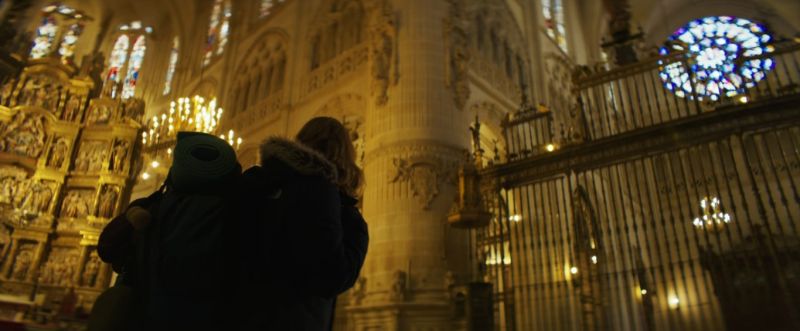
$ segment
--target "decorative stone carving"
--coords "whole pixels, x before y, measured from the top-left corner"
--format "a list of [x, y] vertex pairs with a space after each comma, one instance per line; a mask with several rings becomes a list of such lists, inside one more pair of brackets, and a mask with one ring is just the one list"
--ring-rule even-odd
[[20, 208], [24, 210], [35, 212], [44, 213], [48, 211], [52, 199], [54, 195], [55, 183], [47, 181], [37, 181], [28, 185], [24, 199], [22, 201]]
[[24, 281], [30, 269], [34, 256], [35, 248], [35, 244], [29, 243], [24, 244], [20, 245], [14, 264], [11, 275], [11, 278], [20, 281]]
[[375, 99], [376, 105], [381, 106], [385, 105], [388, 101], [388, 88], [396, 84], [398, 79], [397, 59], [396, 55], [397, 49], [397, 43], [396, 39], [397, 33], [396, 21], [395, 16], [389, 3], [385, 0], [376, 10], [372, 24], [371, 31], [371, 58], [372, 94]]
[[61, 210], [61, 216], [71, 218], [81, 218], [87, 216], [89, 213], [93, 198], [93, 190], [78, 189], [76, 190], [71, 190], [66, 193]]
[[114, 216], [115, 209], [117, 200], [119, 195], [119, 188], [112, 185], [108, 185], [104, 187], [100, 197], [97, 216], [99, 217], [110, 218]]
[[409, 182], [413, 195], [418, 201], [423, 209], [427, 210], [430, 206], [434, 199], [438, 196], [440, 184], [444, 182], [454, 183], [457, 166], [455, 162], [447, 162], [442, 159], [431, 157], [426, 158], [415, 158], [411, 159], [393, 158], [393, 165], [395, 170], [390, 182], [394, 183], [401, 182]]
[[12, 97], [13, 93], [16, 83], [16, 79], [10, 78], [3, 86], [1, 90], [0, 88], [0, 104], [9, 104]]
[[470, 95], [470, 91], [468, 73], [470, 59], [469, 44], [469, 39], [467, 31], [468, 23], [464, 15], [463, 6], [459, 0], [448, 0], [450, 7], [450, 16], [444, 21], [445, 37], [447, 44], [446, 84], [453, 94], [455, 104], [459, 111], [463, 109]]
[[123, 173], [126, 169], [125, 165], [128, 158], [128, 154], [130, 147], [130, 143], [124, 140], [119, 140], [115, 142], [112, 151], [109, 167], [112, 172], [119, 173]]
[[3, 151], [34, 158], [38, 158], [44, 148], [46, 136], [45, 127], [45, 120], [43, 115], [33, 114], [29, 114], [18, 112], [12, 119], [10, 123], [6, 125], [2, 132], [2, 141], [0, 145]]
[[0, 203], [7, 203], [16, 206], [21, 202], [25, 192], [26, 184], [25, 186], [27, 174], [23, 169], [11, 166], [9, 167], [4, 167], [0, 168]]
[[570, 120], [566, 129], [562, 134], [565, 143], [580, 143], [585, 140], [587, 131], [586, 128], [586, 120], [584, 114], [582, 98], [578, 97], [575, 102], [570, 108]]
[[41, 283], [61, 286], [74, 286], [73, 280], [79, 264], [79, 252], [72, 248], [57, 247], [53, 248], [41, 270], [39, 280]]
[[60, 169], [64, 165], [64, 161], [67, 159], [69, 150], [69, 139], [65, 137], [58, 137], [52, 145], [47, 164], [47, 166]]
[[85, 265], [82, 277], [81, 278], [81, 285], [87, 287], [94, 287], [96, 284], [99, 271], [100, 267], [100, 259], [96, 251], [97, 250], [93, 250], [88, 259]]
[[392, 280], [392, 286], [390, 290], [390, 299], [393, 301], [405, 301], [408, 288], [407, 287], [407, 275], [405, 271], [398, 270], [393, 273]]
[[136, 122], [141, 122], [144, 114], [145, 109], [145, 105], [144, 101], [138, 98], [129, 98], [122, 103], [123, 115], [126, 118], [128, 118]]
[[68, 98], [61, 117], [62, 120], [70, 122], [74, 121], [77, 114], [79, 114], [82, 103], [81, 97], [72, 93]]
[[108, 143], [104, 141], [92, 140], [88, 140], [81, 143], [80, 151], [75, 162], [75, 171], [86, 173], [95, 173], [99, 172], [103, 169], [103, 165], [108, 155]]
[[351, 291], [350, 294], [351, 305], [357, 305], [361, 303], [363, 299], [366, 295], [366, 291], [367, 281], [366, 277], [362, 276], [358, 278]]
[[96, 104], [93, 103], [89, 109], [86, 121], [87, 124], [104, 124], [110, 121], [113, 110], [110, 105], [104, 103]]

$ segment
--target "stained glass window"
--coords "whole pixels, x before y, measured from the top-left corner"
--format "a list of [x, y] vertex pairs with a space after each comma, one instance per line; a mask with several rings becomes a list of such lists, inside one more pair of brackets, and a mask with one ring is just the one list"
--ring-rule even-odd
[[59, 53], [63, 61], [67, 62], [74, 54], [75, 45], [77, 42], [83, 28], [78, 24], [72, 24], [62, 39], [61, 45], [59, 49]]
[[165, 96], [171, 92], [172, 84], [172, 80], [175, 72], [179, 54], [179, 39], [176, 35], [173, 40], [173, 44], [170, 56], [168, 68], [165, 79], [165, 85], [163, 93]]
[[[726, 16], [704, 18], [692, 21], [679, 29], [669, 38], [665, 46], [660, 49], [660, 55], [666, 55], [676, 53], [685, 53], [688, 58], [689, 71], [681, 61], [662, 66], [660, 76], [666, 88], [674, 92], [677, 96], [693, 98], [692, 89], [700, 100], [707, 98], [714, 102], [723, 96], [731, 97], [743, 92], [747, 88], [751, 88], [767, 74], [774, 66], [773, 58], [759, 56], [775, 51], [769, 43], [773, 39], [763, 26], [746, 19]], [[759, 57], [750, 59], [747, 57]]]
[[124, 35], [119, 36], [114, 45], [109, 60], [109, 67], [106, 79], [107, 84], [111, 84], [116, 85], [120, 80], [120, 72], [125, 64], [126, 63], [130, 41], [128, 36], [123, 34]]
[[51, 15], [44, 17], [42, 23], [36, 31], [36, 35], [30, 55], [32, 59], [42, 58], [50, 54], [54, 45], [56, 35], [58, 31], [58, 27], [55, 18]]
[[544, 20], [545, 29], [548, 36], [555, 41], [559, 48], [560, 48], [566, 53], [568, 50], [566, 35], [565, 21], [562, 0], [541, 0], [542, 9]]
[[136, 84], [137, 84], [139, 73], [144, 57], [146, 49], [145, 40], [145, 36], [139, 36], [134, 44], [130, 57], [127, 69], [126, 77], [123, 85], [123, 89], [121, 95], [122, 99], [126, 99], [134, 96]]
[[232, 14], [231, 1], [215, 0], [213, 5], [212, 12], [210, 19], [205, 52], [203, 63], [204, 66], [210, 63], [215, 54], [220, 55], [222, 54], [227, 43], [230, 30], [230, 18]]

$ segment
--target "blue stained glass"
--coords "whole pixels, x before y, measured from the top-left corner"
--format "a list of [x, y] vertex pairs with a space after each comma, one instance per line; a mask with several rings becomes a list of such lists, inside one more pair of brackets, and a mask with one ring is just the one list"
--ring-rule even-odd
[[[677, 96], [704, 99], [718, 100], [721, 95], [732, 96], [744, 92], [743, 87], [753, 85], [764, 78], [774, 65], [774, 61], [769, 58], [747, 59], [774, 52], [774, 47], [765, 43], [773, 40], [764, 27], [747, 19], [724, 16], [711, 16], [692, 21], [679, 29], [669, 38], [667, 44], [659, 50], [659, 54], [685, 53], [689, 60], [690, 66], [686, 67], [681, 63], [662, 64], [660, 76], [666, 88], [672, 90]], [[686, 70], [691, 70], [694, 74], [690, 76]], [[737, 61], [740, 56], [745, 58]]]

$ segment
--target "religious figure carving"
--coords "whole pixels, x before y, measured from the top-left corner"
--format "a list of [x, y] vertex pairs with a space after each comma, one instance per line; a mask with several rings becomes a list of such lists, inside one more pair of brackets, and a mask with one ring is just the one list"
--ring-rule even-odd
[[467, 32], [467, 26], [468, 24], [462, 9], [463, 5], [457, 0], [449, 0], [451, 16], [445, 20], [445, 33], [448, 41], [447, 72], [446, 80], [447, 86], [451, 88], [454, 97], [454, 101], [458, 109], [463, 109], [470, 95], [469, 82], [467, 75], [470, 58], [469, 47], [469, 38]]
[[125, 164], [127, 157], [128, 152], [130, 145], [127, 141], [121, 140], [115, 144], [112, 151], [110, 169], [115, 172], [123, 172], [125, 169]]
[[50, 158], [47, 164], [48, 166], [56, 168], [61, 168], [63, 165], [66, 159], [69, 148], [69, 140], [65, 137], [59, 137], [56, 141], [51, 148]]
[[34, 245], [32, 244], [22, 244], [19, 249], [12, 273], [11, 278], [21, 281], [25, 279], [30, 268], [33, 259]]
[[384, 2], [377, 10], [373, 24], [371, 43], [372, 65], [371, 71], [373, 80], [373, 84], [372, 93], [375, 98], [376, 104], [380, 106], [385, 105], [388, 101], [388, 88], [396, 83], [397, 78], [395, 61], [396, 45], [396, 28], [394, 15], [389, 4]]
[[27, 115], [23, 113], [17, 113], [9, 124], [5, 128], [2, 133], [3, 141], [0, 145], [6, 151], [15, 153], [19, 155], [36, 158], [41, 154], [45, 141], [44, 116], [35, 114]]
[[86, 122], [88, 124], [103, 123], [107, 123], [110, 119], [112, 110], [109, 105], [104, 104], [98, 105], [93, 105], [90, 107]]
[[404, 301], [406, 297], [407, 287], [407, 276], [406, 272], [399, 270], [394, 272], [392, 279], [392, 286], [390, 290], [390, 299], [394, 301]]
[[73, 94], [68, 97], [68, 101], [66, 102], [65, 109], [62, 115], [62, 119], [66, 121], [74, 121], [76, 114], [80, 109], [81, 103], [81, 98], [77, 95]]
[[583, 101], [579, 96], [570, 109], [570, 122], [567, 131], [564, 135], [564, 139], [568, 142], [577, 143], [583, 142], [586, 137], [586, 122], [583, 111]]
[[90, 172], [88, 173], [98, 172], [103, 169], [103, 165], [108, 153], [106, 142], [100, 141], [86, 141], [81, 146], [80, 152], [75, 162], [76, 165], [75, 170], [79, 172]]
[[24, 169], [13, 167], [4, 167], [0, 169], [0, 202], [11, 204], [15, 206], [20, 201], [25, 190], [23, 183], [27, 175]]
[[92, 192], [88, 190], [72, 190], [67, 193], [64, 199], [61, 214], [62, 217], [77, 218], [85, 217], [89, 212], [89, 207], [91, 204]]
[[366, 289], [367, 281], [366, 277], [361, 276], [357, 280], [352, 289], [350, 293], [351, 305], [357, 305], [361, 303], [363, 299], [366, 295]]
[[141, 99], [135, 98], [129, 98], [122, 104], [124, 117], [129, 118], [137, 122], [141, 121], [144, 114], [144, 103]]
[[28, 187], [26, 195], [22, 202], [21, 209], [33, 212], [46, 212], [49, 206], [53, 196], [53, 189], [47, 184], [40, 182], [34, 182]]
[[91, 287], [95, 286], [100, 265], [100, 260], [98, 255], [96, 251], [93, 251], [90, 255], [88, 260], [85, 265], [81, 283], [82, 286]]
[[115, 209], [117, 199], [118, 195], [118, 188], [114, 186], [106, 186], [102, 194], [101, 194], [98, 211], [98, 217], [102, 217], [109, 218], [113, 216]]

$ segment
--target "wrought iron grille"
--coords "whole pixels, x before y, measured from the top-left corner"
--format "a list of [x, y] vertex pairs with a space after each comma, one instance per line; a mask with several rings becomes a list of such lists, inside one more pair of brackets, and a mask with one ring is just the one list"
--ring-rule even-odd
[[[537, 144], [509, 142], [509, 162], [482, 170], [486, 202], [495, 216], [488, 227], [471, 231], [478, 273], [494, 285], [495, 330], [800, 330], [800, 131], [799, 48], [795, 46], [776, 51], [776, 70], [744, 101], [729, 100], [715, 105], [701, 105], [699, 101], [672, 97], [661, 87], [654, 67], [625, 69], [579, 84], [590, 141], [577, 142], [550, 153], [535, 153]], [[507, 132], [530, 132], [533, 138], [541, 125], [512, 120]], [[613, 110], [620, 116], [617, 121], [608, 121], [608, 88], [612, 86], [620, 107]], [[628, 104], [638, 91], [651, 96]], [[513, 149], [521, 145], [531, 152]], [[543, 116], [532, 116], [532, 121], [540, 121]]]

